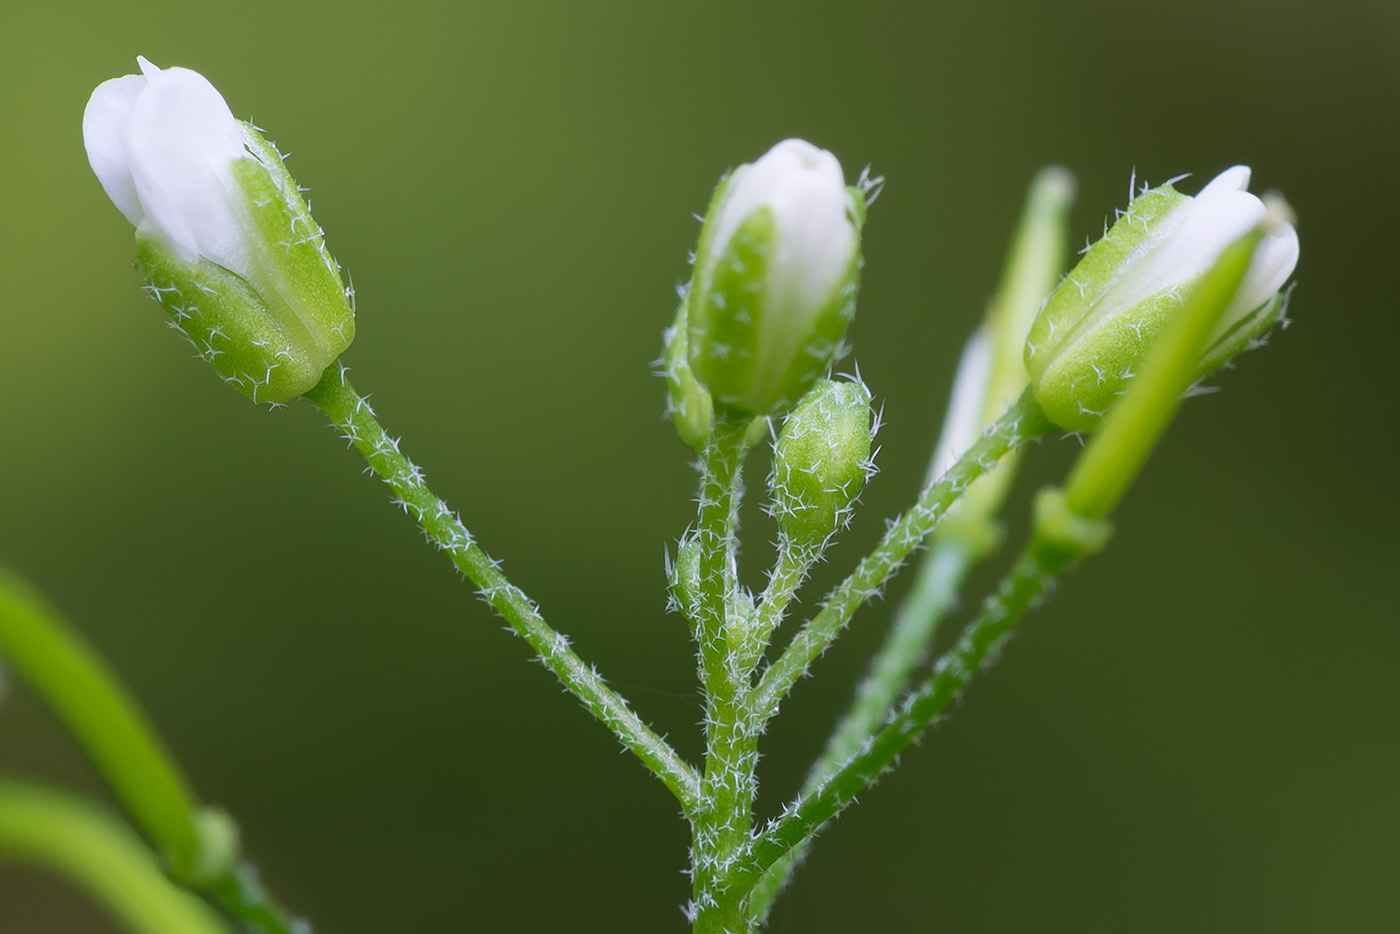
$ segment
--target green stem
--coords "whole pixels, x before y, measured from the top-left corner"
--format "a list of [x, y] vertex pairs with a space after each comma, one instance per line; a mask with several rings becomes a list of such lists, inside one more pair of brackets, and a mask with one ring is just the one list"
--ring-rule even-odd
[[784, 619], [787, 607], [822, 552], [822, 546], [795, 542], [786, 535], [780, 534], [776, 559], [766, 587], [757, 604], [752, 656], [747, 661], [749, 674], [760, 659], [774, 632]]
[[[896, 613], [886, 640], [876, 655], [868, 677], [859, 685], [852, 705], [810, 771], [802, 790], [805, 795], [814, 791], [847, 761], [887, 718], [892, 705], [905, 688], [913, 672], [928, 653], [939, 624], [954, 604], [966, 574], [980, 559], [963, 538], [937, 540], [922, 563], [913, 588]], [[749, 913], [762, 920], [793, 871], [805, 856], [811, 841], [805, 841], [779, 859], [759, 881], [749, 898]]]
[[702, 678], [706, 694], [706, 762], [701, 788], [701, 803], [692, 820], [692, 901], [689, 911], [696, 934], [740, 934], [748, 928], [742, 905], [742, 893], [735, 893], [727, 882], [736, 855], [748, 844], [751, 833], [758, 737], [748, 705], [748, 671], [743, 659], [752, 653], [751, 623], [735, 605], [738, 585], [735, 569], [737, 510], [741, 495], [741, 477], [749, 421], [717, 411], [710, 440], [702, 458], [703, 473], [696, 535], [699, 548], [699, 579], [696, 623]]
[[827, 649], [861, 605], [877, 594], [913, 550], [918, 547], [972, 482], [996, 465], [1003, 456], [1053, 429], [1028, 389], [940, 479], [926, 488], [915, 505], [891, 525], [877, 546], [833, 592], [820, 612], [799, 631], [782, 655], [765, 672], [754, 696], [753, 708], [761, 723], [771, 718], [792, 686], [805, 674], [813, 661]]
[[164, 857], [175, 876], [187, 881], [198, 874], [201, 846], [197, 818], [200, 810], [183, 774], [120, 681], [93, 648], [61, 618], [57, 611], [13, 573], [0, 567], [0, 650], [14, 673], [59, 720], [79, 744], [139, 828]]
[[0, 856], [38, 865], [63, 876], [98, 900], [134, 934], [228, 934], [228, 930], [205, 903], [168, 879], [149, 850], [124, 824], [94, 805], [72, 795], [21, 782], [0, 779]]
[[763, 873], [834, 818], [868, 788], [960, 693], [969, 681], [996, 657], [999, 647], [1016, 624], [1066, 569], [1103, 546], [1108, 534], [1106, 523], [1089, 521], [1067, 512], [1057, 491], [1045, 491], [1038, 500], [1035, 534], [1027, 548], [973, 621], [964, 630], [957, 644], [938, 660], [929, 679], [908, 694], [883, 727], [825, 781], [796, 800], [758, 836], [741, 869], [736, 871], [733, 883], [755, 885]]
[[298, 928], [294, 918], [261, 888], [250, 884], [251, 868], [237, 866], [237, 831], [231, 820], [218, 811], [201, 808], [174, 759], [149, 724], [140, 708], [97, 652], [19, 577], [0, 567], [0, 651], [23, 682], [60, 720], [94, 765], [142, 833], [161, 854], [169, 873], [179, 882], [208, 895], [230, 915], [264, 934], [288, 934]]
[[457, 515], [427, 487], [422, 470], [401, 453], [398, 439], [390, 437], [379, 424], [367, 401], [353, 389], [343, 366], [331, 368], [306, 397], [323, 410], [395, 493], [396, 503], [413, 516], [432, 542], [445, 552], [571, 693], [662, 781], [689, 814], [696, 808], [700, 791], [697, 773], [613, 691], [599, 674], [570, 648], [569, 640], [546, 623], [533, 601], [505, 577], [497, 563], [475, 543]]

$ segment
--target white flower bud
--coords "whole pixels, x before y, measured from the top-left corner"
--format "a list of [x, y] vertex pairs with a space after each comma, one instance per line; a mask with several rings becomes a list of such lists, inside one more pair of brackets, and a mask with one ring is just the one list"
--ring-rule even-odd
[[107, 80], [94, 91], [84, 115], [83, 135], [91, 166], [110, 199], [136, 228], [138, 260], [154, 294], [209, 362], [228, 380], [259, 402], [287, 401], [309, 390], [354, 337], [353, 312], [337, 266], [277, 150], [248, 124], [236, 120], [218, 91], [202, 75], [184, 68], [161, 69], [140, 58], [141, 74]]
[[782, 141], [754, 163], [742, 166], [719, 185], [701, 237], [689, 298], [689, 351], [693, 369], [717, 402], [752, 415], [765, 415], [791, 406], [829, 365], [853, 315], [860, 259], [859, 228], [866, 204], [862, 193], [846, 188], [841, 166], [832, 154], [798, 139]]
[[[1236, 166], [1218, 175], [1195, 198], [1178, 193], [1168, 184], [1142, 194], [1051, 294], [1031, 330], [1026, 346], [1026, 364], [1038, 401], [1056, 424], [1072, 430], [1093, 429], [1117, 396], [1124, 391], [1147, 347], [1182, 304], [1185, 296], [1226, 247], [1262, 221], [1267, 211], [1260, 199], [1246, 190], [1251, 175], [1248, 166]], [[1259, 246], [1242, 284], [1209, 341], [1199, 375], [1208, 375], [1279, 321], [1284, 303], [1278, 293], [1296, 266], [1300, 248], [1295, 228], [1285, 223], [1276, 225]]]

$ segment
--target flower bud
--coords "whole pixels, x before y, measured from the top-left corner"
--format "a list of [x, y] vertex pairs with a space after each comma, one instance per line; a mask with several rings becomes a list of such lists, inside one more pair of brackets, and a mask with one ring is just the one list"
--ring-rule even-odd
[[770, 414], [789, 408], [829, 366], [853, 316], [860, 263], [859, 231], [867, 201], [860, 189], [847, 189], [840, 164], [831, 153], [794, 138], [780, 143], [755, 162], [740, 167], [719, 184], [701, 234], [688, 300], [688, 354], [695, 374], [709, 390], [716, 404], [732, 407], [752, 417]]
[[84, 113], [83, 132], [90, 163], [109, 198], [136, 228], [138, 264], [153, 294], [202, 355], [227, 381], [258, 402], [287, 402], [308, 391], [354, 338], [354, 315], [348, 290], [303, 197], [274, 146], [249, 124], [236, 120], [218, 91], [201, 74], [182, 68], [161, 69], [140, 58], [141, 74], [107, 80], [95, 90]]
[[774, 461], [769, 483], [772, 494], [771, 511], [778, 520], [783, 536], [799, 544], [817, 545], [848, 523], [853, 506], [871, 470], [872, 417], [869, 392], [862, 383], [820, 380], [787, 417], [774, 447]]
[[[1133, 378], [1147, 348], [1181, 306], [1187, 294], [1228, 245], [1261, 222], [1266, 212], [1261, 200], [1246, 190], [1251, 169], [1238, 165], [1218, 175], [1195, 198], [1177, 193], [1170, 183], [1142, 193], [1051, 294], [1032, 327], [1025, 348], [1025, 362], [1038, 401], [1052, 421], [1069, 430], [1092, 430]], [[1286, 223], [1274, 228], [1260, 245], [1232, 302], [1207, 342], [1198, 375], [1204, 377], [1253, 344], [1282, 318], [1285, 302], [1279, 292], [1296, 265], [1299, 249], [1296, 231]]]

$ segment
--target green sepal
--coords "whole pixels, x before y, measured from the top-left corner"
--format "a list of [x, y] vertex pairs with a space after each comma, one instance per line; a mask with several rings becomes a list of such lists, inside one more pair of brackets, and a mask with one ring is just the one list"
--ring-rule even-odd
[[1178, 311], [1194, 280], [1154, 294], [1126, 309], [1112, 302], [1112, 291], [1139, 260], [1174, 232], [1181, 216], [1171, 216], [1191, 200], [1167, 184], [1143, 193], [1051, 293], [1030, 329], [1025, 346], [1025, 364], [1037, 398], [1053, 422], [1069, 430], [1092, 430], [1134, 377], [1134, 367], [1161, 328]]
[[285, 167], [279, 150], [248, 124], [242, 124], [252, 157], [234, 163], [234, 175], [244, 196], [247, 211], [258, 236], [252, 238], [259, 278], [255, 285], [266, 302], [292, 331], [299, 325], [316, 349], [312, 356], [323, 361], [322, 371], [350, 345], [355, 335], [354, 311], [350, 301], [351, 293], [342, 280], [339, 266], [326, 248], [323, 231], [315, 221], [297, 185]]
[[1275, 295], [1262, 305], [1245, 315], [1214, 341], [1203, 357], [1198, 368], [1197, 379], [1201, 379], [1219, 370], [1240, 354], [1262, 345], [1269, 331], [1281, 324], [1287, 326], [1286, 312], [1291, 292], [1291, 287]]
[[713, 260], [708, 283], [699, 282], [705, 268], [697, 262], [697, 274], [690, 293], [688, 351], [695, 374], [709, 390], [715, 402], [751, 416], [774, 414], [790, 408], [828, 368], [854, 315], [861, 259], [859, 247], [854, 248], [846, 273], [835, 285], [828, 300], [813, 312], [804, 312], [797, 321], [786, 320], [789, 309], [773, 307], [767, 296], [768, 266], [774, 246], [775, 220], [770, 209], [762, 206], [747, 217], [734, 232], [723, 254]]
[[664, 351], [662, 363], [667, 392], [667, 410], [682, 441], [699, 453], [703, 452], [711, 433], [713, 421], [713, 404], [709, 392], [696, 378], [691, 368], [687, 348], [688, 327], [686, 302], [682, 302], [676, 313], [673, 325], [664, 332]]
[[170, 250], [144, 224], [136, 230], [137, 266], [147, 283], [146, 290], [159, 301], [173, 322], [190, 340], [203, 360], [211, 364], [223, 379], [257, 403], [279, 403], [292, 401], [316, 385], [329, 362], [307, 345], [302, 328], [292, 329], [268, 307], [250, 284], [237, 274], [206, 260], [186, 261]]

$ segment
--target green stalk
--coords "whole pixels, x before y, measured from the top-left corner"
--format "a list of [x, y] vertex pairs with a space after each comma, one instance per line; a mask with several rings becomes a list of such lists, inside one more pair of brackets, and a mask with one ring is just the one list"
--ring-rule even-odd
[[770, 573], [768, 584], [757, 603], [752, 652], [746, 666], [749, 674], [760, 659], [774, 632], [784, 619], [788, 605], [823, 551], [822, 545], [799, 543], [780, 532], [776, 559]]
[[745, 657], [752, 654], [752, 623], [734, 606], [738, 584], [735, 570], [737, 513], [749, 420], [717, 411], [713, 430], [702, 459], [703, 472], [696, 534], [699, 547], [699, 574], [696, 625], [702, 679], [706, 694], [706, 764], [701, 786], [701, 803], [692, 820], [692, 899], [689, 911], [695, 934], [738, 934], [749, 929], [741, 895], [727, 884], [735, 855], [750, 842], [758, 739], [748, 705], [749, 679]]
[[661, 780], [690, 815], [699, 802], [700, 784], [694, 768], [687, 763], [631, 709], [626, 700], [609, 687], [601, 676], [571, 649], [569, 640], [547, 623], [532, 600], [506, 578], [495, 561], [477, 545], [457, 515], [427, 487], [422, 470], [401, 453], [399, 440], [386, 434], [366, 400], [355, 391], [343, 366], [332, 367], [305, 397], [321, 408], [395, 493], [397, 503], [415, 518], [430, 540], [449, 557], [573, 695]]
[[19, 577], [0, 567], [0, 651], [16, 675], [59, 720], [83, 750], [143, 834], [160, 853], [168, 872], [178, 881], [209, 896], [230, 915], [262, 934], [289, 934], [298, 928], [294, 917], [251, 881], [251, 867], [239, 866], [237, 830], [230, 818], [218, 811], [201, 808], [174, 759], [116, 676], [92, 647]]
[[64, 877], [98, 901], [133, 934], [228, 934], [229, 930], [199, 897], [183, 890], [165, 876], [151, 852], [124, 824], [98, 807], [75, 796], [23, 782], [0, 780], [0, 859], [10, 859], [42, 867]]
[[198, 822], [199, 807], [181, 770], [114, 673], [90, 645], [60, 617], [57, 611], [15, 574], [0, 567], [0, 651], [16, 676], [58, 719], [81, 747], [145, 836], [156, 847], [178, 879], [191, 880], [202, 874], [201, 840]]

